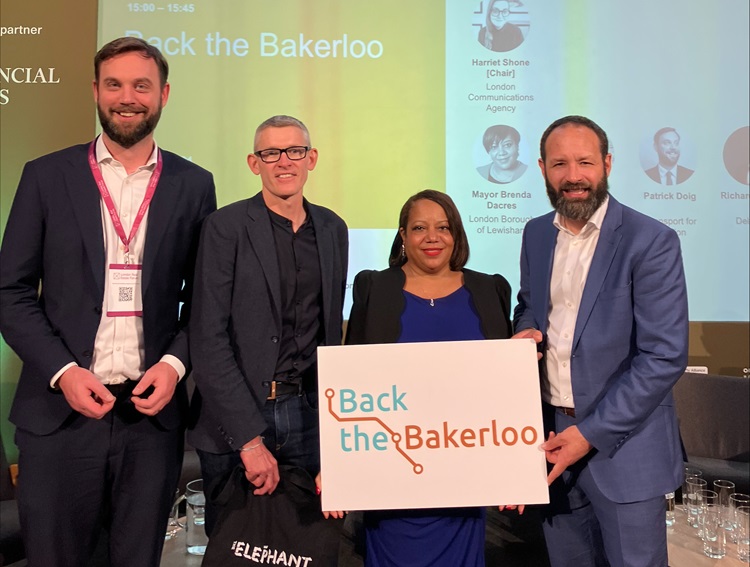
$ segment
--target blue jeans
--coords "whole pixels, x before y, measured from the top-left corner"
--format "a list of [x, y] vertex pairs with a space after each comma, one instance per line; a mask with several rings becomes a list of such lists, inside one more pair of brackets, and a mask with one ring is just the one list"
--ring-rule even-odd
[[[279, 465], [297, 466], [304, 469], [314, 478], [320, 470], [319, 428], [318, 413], [318, 391], [304, 392], [297, 394], [289, 394], [280, 396], [274, 400], [267, 400], [262, 410], [267, 426], [262, 434], [266, 448], [273, 454]], [[218, 454], [197, 450], [201, 465], [201, 470], [207, 495], [205, 532], [210, 535], [220, 512], [219, 507], [212, 502], [210, 496], [214, 488], [224, 484], [229, 473], [242, 462], [238, 451], [228, 453]]]

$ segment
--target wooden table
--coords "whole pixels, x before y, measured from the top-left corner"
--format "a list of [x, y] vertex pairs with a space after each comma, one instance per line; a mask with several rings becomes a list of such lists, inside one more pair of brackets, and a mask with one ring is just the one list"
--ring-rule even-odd
[[[737, 557], [737, 545], [728, 541], [726, 556], [721, 559], [708, 558], [703, 552], [703, 542], [698, 538], [696, 529], [689, 526], [686, 519], [686, 510], [679, 504], [676, 508], [676, 521], [674, 525], [667, 528], [669, 563], [669, 567], [748, 567], [748, 563], [741, 562]], [[201, 567], [202, 557], [188, 554], [185, 545], [185, 531], [180, 529], [172, 539], [165, 541], [162, 557], [161, 567]], [[8, 567], [26, 567], [27, 561], [23, 560]]]
[[[200, 567], [202, 562], [203, 556], [192, 555], [187, 553], [186, 546], [185, 529], [178, 529], [174, 537], [165, 541], [160, 567]], [[185, 517], [180, 520], [185, 522]]]
[[728, 540], [726, 547], [726, 556], [721, 559], [713, 559], [706, 556], [703, 552], [703, 542], [697, 535], [697, 529], [687, 525], [686, 510], [682, 505], [677, 505], [676, 510], [676, 521], [674, 525], [667, 528], [669, 567], [747, 567], [748, 564], [739, 560], [737, 554], [737, 545]]

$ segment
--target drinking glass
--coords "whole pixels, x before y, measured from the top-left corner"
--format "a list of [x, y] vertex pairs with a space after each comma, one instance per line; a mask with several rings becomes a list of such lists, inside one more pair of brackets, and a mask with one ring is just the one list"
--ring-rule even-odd
[[737, 549], [738, 557], [741, 561], [750, 562], [750, 507], [746, 506], [741, 506], [736, 509], [737, 535]]
[[685, 466], [684, 470], [685, 474], [682, 486], [681, 493], [681, 501], [684, 506], [687, 506], [687, 478], [693, 477], [702, 478], [703, 474], [701, 470], [694, 467], [689, 466]]
[[702, 539], [704, 535], [704, 528], [703, 523], [705, 510], [707, 505], [716, 505], [718, 508], [718, 496], [716, 492], [711, 490], [704, 489], [698, 491], [698, 495], [697, 499], [699, 503], [699, 510], [697, 522], [698, 524], [698, 531], [697, 536]]
[[698, 520], [700, 513], [699, 491], [705, 489], [708, 483], [704, 479], [692, 476], [686, 479], [687, 509], [687, 518], [688, 524], [692, 527], [697, 528], [699, 527]]
[[735, 485], [733, 482], [726, 480], [715, 480], [713, 483], [713, 489], [718, 495], [718, 500], [717, 504], [721, 507], [720, 511], [722, 518], [722, 525], [731, 539], [731, 532], [733, 529], [733, 523], [730, 514], [731, 510], [729, 504], [729, 498], [730, 494], [734, 493]]
[[178, 511], [180, 502], [184, 500], [184, 496], [180, 497], [179, 489], [176, 489], [175, 498], [169, 518], [165, 535], [165, 540], [169, 540], [175, 537], [181, 526], [178, 520], [179, 515]]
[[737, 542], [737, 531], [738, 527], [737, 516], [737, 509], [740, 507], [750, 507], [750, 495], [741, 493], [734, 493], [729, 496], [730, 517], [732, 524], [732, 531], [729, 533], [731, 541], [735, 543]]
[[713, 497], [707, 498], [705, 498], [702, 508], [702, 530], [703, 550], [705, 555], [711, 558], [720, 559], [724, 557], [726, 553], [726, 532], [723, 526], [723, 518], [720, 504], [715, 503], [718, 499]]
[[187, 552], [193, 555], [204, 555], [208, 539], [205, 530], [205, 509], [206, 499], [203, 490], [203, 479], [197, 479], [186, 484], [187, 517], [186, 528], [186, 538]]
[[674, 525], [675, 521], [675, 492], [670, 492], [665, 495], [666, 507], [666, 525], [670, 526]]

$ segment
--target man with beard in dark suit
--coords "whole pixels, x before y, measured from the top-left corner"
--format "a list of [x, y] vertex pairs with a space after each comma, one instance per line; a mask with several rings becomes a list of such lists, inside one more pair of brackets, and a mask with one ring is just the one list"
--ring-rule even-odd
[[186, 328], [193, 269], [201, 221], [217, 207], [212, 174], [157, 146], [152, 135], [169, 94], [167, 61], [156, 48], [137, 38], [120, 38], [105, 45], [96, 55], [93, 90], [103, 132], [96, 140], [45, 156], [26, 164], [10, 213], [0, 255], [0, 327], [5, 339], [24, 362], [9, 419], [16, 425], [16, 442], [19, 448], [19, 509], [26, 551], [30, 566], [75, 567], [88, 564], [102, 526], [109, 532], [109, 560], [112, 567], [158, 567], [169, 514], [181, 467], [187, 398], [183, 377], [190, 369]]

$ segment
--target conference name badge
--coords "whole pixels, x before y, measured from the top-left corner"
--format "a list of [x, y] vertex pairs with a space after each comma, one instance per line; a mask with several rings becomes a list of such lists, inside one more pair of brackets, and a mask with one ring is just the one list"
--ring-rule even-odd
[[110, 264], [108, 272], [109, 285], [107, 317], [116, 317], [143, 316], [142, 298], [142, 264]]

